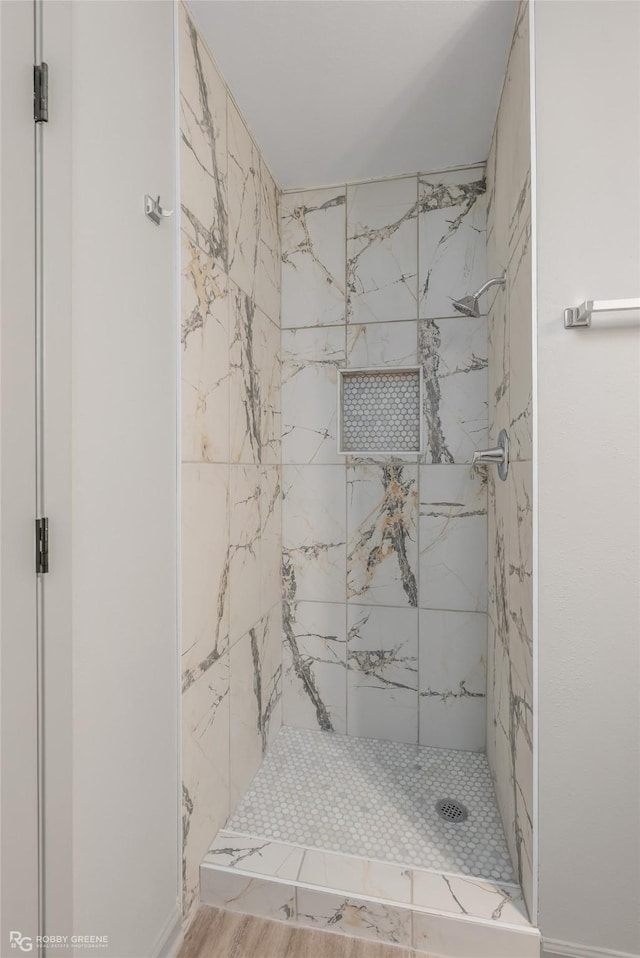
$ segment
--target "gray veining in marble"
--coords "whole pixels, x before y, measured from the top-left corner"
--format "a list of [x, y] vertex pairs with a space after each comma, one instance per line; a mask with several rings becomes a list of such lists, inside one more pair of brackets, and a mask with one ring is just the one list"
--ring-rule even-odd
[[347, 473], [347, 521], [349, 540], [347, 559], [347, 584], [349, 600], [370, 604], [418, 606], [418, 596], [416, 570], [417, 562], [417, 467], [396, 465], [359, 465], [349, 467]]
[[531, 211], [530, 188], [528, 3], [520, 5], [494, 137], [487, 166], [489, 268], [492, 273], [506, 269], [507, 283], [491, 303], [489, 318], [489, 417], [493, 436], [501, 427], [509, 430], [512, 455], [508, 480], [504, 484], [489, 475], [489, 583], [487, 717], [487, 752], [510, 851], [527, 906], [531, 909], [533, 889], [533, 677], [532, 544], [533, 491], [532, 472], [532, 382]]
[[280, 527], [280, 258], [278, 196], [276, 187], [185, 6], [179, 6], [180, 51], [181, 269], [182, 491], [182, 645], [183, 911], [186, 919], [198, 899], [199, 866], [210, 842], [253, 777], [281, 720]]

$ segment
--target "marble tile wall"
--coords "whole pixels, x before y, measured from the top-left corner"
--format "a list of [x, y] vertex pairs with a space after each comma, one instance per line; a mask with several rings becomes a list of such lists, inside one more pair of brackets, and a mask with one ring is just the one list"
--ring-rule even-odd
[[181, 5], [179, 54], [181, 167], [182, 516], [183, 862], [183, 908], [186, 917], [197, 899], [199, 867], [214, 835], [224, 824], [256, 772], [281, 721], [282, 617], [280, 572], [281, 550], [280, 260], [278, 190], [186, 8]]
[[532, 604], [532, 441], [531, 437], [532, 365], [531, 237], [528, 4], [520, 5], [487, 170], [488, 218], [487, 250], [490, 276], [507, 273], [506, 287], [494, 296], [489, 313], [489, 433], [494, 440], [501, 428], [509, 430], [511, 463], [507, 482], [500, 482], [493, 473], [489, 478], [489, 617], [487, 704], [487, 752], [509, 847], [527, 905], [531, 911], [533, 875], [532, 860], [533, 775]]
[[[282, 287], [283, 631], [283, 722], [288, 725], [435, 746], [482, 750], [485, 745], [487, 562], [487, 489], [482, 477], [470, 475], [470, 457], [487, 441], [487, 316], [472, 320], [454, 312], [451, 301], [472, 292], [486, 279], [486, 188], [484, 167], [285, 194], [281, 197]], [[337, 373], [340, 368], [417, 366], [422, 365], [425, 381], [422, 414], [425, 453], [421, 456], [363, 458], [337, 455]]]

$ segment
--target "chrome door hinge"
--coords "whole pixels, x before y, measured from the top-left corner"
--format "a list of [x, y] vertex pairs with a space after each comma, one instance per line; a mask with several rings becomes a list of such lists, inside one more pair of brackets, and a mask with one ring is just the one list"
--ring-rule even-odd
[[34, 119], [36, 123], [43, 122], [48, 122], [48, 66], [46, 62], [43, 62], [39, 65], [34, 65]]
[[49, 542], [48, 519], [47, 517], [35, 519], [36, 533], [36, 573], [48, 573], [49, 569]]

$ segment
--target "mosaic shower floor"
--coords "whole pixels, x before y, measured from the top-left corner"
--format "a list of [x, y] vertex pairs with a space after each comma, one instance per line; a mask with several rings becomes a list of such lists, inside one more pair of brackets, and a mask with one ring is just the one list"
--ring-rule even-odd
[[[454, 874], [467, 875], [495, 882], [515, 882], [486, 757], [480, 753], [432, 748], [302, 729], [282, 728], [270, 749], [261, 768], [225, 831], [402, 865]], [[440, 799], [454, 799], [467, 807], [468, 820], [452, 823], [441, 820], [434, 806]]]

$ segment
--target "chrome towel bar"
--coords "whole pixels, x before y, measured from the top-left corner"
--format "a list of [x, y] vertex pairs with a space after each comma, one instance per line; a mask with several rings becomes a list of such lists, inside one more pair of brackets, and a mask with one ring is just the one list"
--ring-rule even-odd
[[580, 306], [565, 308], [564, 313], [564, 325], [566, 329], [591, 326], [591, 317], [593, 313], [602, 312], [613, 312], [633, 310], [640, 310], [640, 298], [593, 301], [585, 301]]

